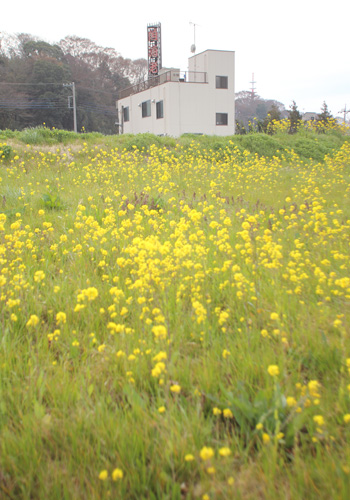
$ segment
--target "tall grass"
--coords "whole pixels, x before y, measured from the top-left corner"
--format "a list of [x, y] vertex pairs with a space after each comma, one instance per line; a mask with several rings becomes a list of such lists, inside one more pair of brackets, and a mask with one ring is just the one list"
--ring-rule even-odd
[[257, 135], [227, 138], [185, 137], [176, 140], [151, 136], [78, 138], [63, 144], [36, 146], [12, 141], [13, 157], [0, 161], [0, 498], [25, 499], [127, 499], [238, 498], [347, 499], [350, 488], [350, 361], [349, 316], [350, 147], [346, 136], [299, 134], [292, 138], [281, 133], [271, 137]]

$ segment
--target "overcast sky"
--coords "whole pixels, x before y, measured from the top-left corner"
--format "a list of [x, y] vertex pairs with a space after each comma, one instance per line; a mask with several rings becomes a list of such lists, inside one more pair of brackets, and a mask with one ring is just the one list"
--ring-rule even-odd
[[187, 62], [194, 37], [194, 27], [190, 22], [197, 24], [195, 30], [197, 53], [207, 49], [232, 50], [236, 52], [236, 91], [250, 90], [253, 72], [257, 92], [262, 98], [280, 100], [288, 109], [293, 99], [301, 110], [319, 112], [324, 100], [334, 116], [346, 105], [350, 110], [350, 45], [349, 26], [350, 2], [346, 0], [294, 0], [290, 2], [274, 0], [249, 0], [238, 2], [223, 0], [219, 2], [211, 0], [176, 0], [170, 3], [165, 0], [110, 2], [106, 0], [91, 2], [79, 0], [62, 0], [50, 3], [46, 0], [18, 1], [5, 1], [1, 8], [0, 31], [11, 33], [29, 33], [50, 42], [57, 42], [69, 34], [87, 38], [102, 46], [115, 48], [123, 57], [134, 59], [147, 56], [147, 46], [146, 31], [148, 23], [161, 22], [162, 34], [163, 66], [187, 69]]

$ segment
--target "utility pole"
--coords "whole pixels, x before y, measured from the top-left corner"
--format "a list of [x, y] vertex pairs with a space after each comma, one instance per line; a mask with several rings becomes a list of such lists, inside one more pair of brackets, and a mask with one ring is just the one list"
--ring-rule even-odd
[[252, 81], [250, 83], [252, 84], [251, 91], [251, 98], [254, 99], [256, 95], [255, 94], [255, 85], [256, 81], [254, 79], [254, 73], [252, 73]]
[[345, 103], [344, 109], [340, 110], [339, 113], [343, 113], [344, 115], [344, 125], [346, 122], [346, 116], [349, 112], [350, 114], [350, 110], [347, 110], [346, 105]]
[[[73, 122], [74, 132], [77, 133], [77, 123], [76, 104], [75, 83], [75, 82], [70, 83], [64, 84], [62, 85], [65, 87], [70, 87], [72, 88], [72, 92], [73, 116]], [[71, 107], [70, 104], [69, 107]]]
[[74, 128], [74, 132], [77, 133], [77, 123], [76, 106], [76, 101], [75, 86], [75, 82], [72, 82], [73, 103], [73, 118]]

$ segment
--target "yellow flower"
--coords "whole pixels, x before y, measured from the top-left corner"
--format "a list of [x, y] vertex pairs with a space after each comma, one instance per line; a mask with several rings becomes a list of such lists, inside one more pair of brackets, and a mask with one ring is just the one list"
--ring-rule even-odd
[[310, 380], [308, 384], [308, 388], [311, 396], [315, 397], [319, 397], [319, 393], [318, 392], [321, 386], [319, 382], [316, 380]]
[[263, 443], [266, 444], [270, 442], [270, 437], [267, 433], [263, 433], [262, 437], [263, 439]]
[[273, 320], [278, 320], [279, 318], [279, 317], [278, 313], [274, 312], [272, 314], [271, 312], [270, 319]]
[[232, 486], [233, 485], [235, 481], [233, 477], [232, 476], [228, 478], [227, 482], [229, 486]]
[[211, 466], [207, 468], [208, 475], [209, 474], [215, 474], [216, 470], [215, 467]]
[[261, 422], [257, 424], [256, 427], [257, 430], [261, 430], [263, 428], [263, 424]]
[[324, 417], [320, 415], [316, 415], [313, 417], [314, 423], [315, 421], [317, 425], [321, 427], [321, 426], [325, 425]]
[[158, 408], [158, 412], [160, 413], [164, 413], [166, 410], [165, 406], [161, 406]]
[[167, 330], [165, 326], [163, 325], [157, 325], [159, 326], [155, 326], [152, 328], [152, 332], [156, 338], [165, 339], [167, 335]]
[[296, 406], [297, 403], [295, 398], [293, 397], [288, 397], [287, 396], [286, 401], [288, 407], [292, 407]]
[[123, 471], [121, 469], [117, 468], [115, 468], [112, 473], [112, 477], [113, 481], [116, 481], [123, 478]]
[[279, 375], [279, 367], [276, 365], [270, 365], [267, 370], [270, 376], [274, 377]]
[[221, 415], [222, 412], [219, 408], [215, 407], [213, 409], [213, 414], [216, 416]]
[[175, 384], [171, 386], [170, 389], [173, 393], [180, 393], [181, 390], [181, 386], [177, 384]]
[[34, 275], [34, 280], [35, 282], [39, 282], [43, 280], [44, 280], [45, 276], [45, 273], [41, 270], [37, 271], [36, 271]]
[[158, 354], [153, 357], [153, 360], [159, 362], [163, 360], [163, 359], [167, 359], [167, 353], [164, 351], [160, 351]]
[[223, 412], [223, 416], [226, 418], [233, 418], [233, 414], [231, 410], [229, 409], [224, 409]]
[[194, 460], [196, 458], [191, 454], [186, 454], [184, 459], [185, 459], [186, 462], [189, 462]]
[[105, 480], [108, 478], [108, 471], [106, 470], [102, 470], [99, 474], [99, 476], [98, 476], [100, 480], [104, 481]]
[[82, 294], [83, 298], [87, 297], [89, 301], [95, 300], [98, 296], [98, 290], [94, 287], [90, 287], [82, 291]]
[[39, 322], [39, 319], [37, 315], [31, 315], [29, 319], [26, 324], [27, 327], [31, 327], [31, 326], [35, 327]]
[[349, 423], [350, 421], [350, 414], [345, 414], [343, 418], [343, 419], [345, 423]]
[[219, 454], [224, 457], [230, 456], [231, 452], [230, 448], [226, 447], [223, 447], [219, 449]]
[[61, 324], [65, 324], [66, 322], [66, 314], [63, 312], [58, 312], [56, 315], [56, 321], [57, 325]]
[[208, 460], [214, 456], [214, 450], [210, 447], [203, 447], [200, 452], [200, 458], [204, 461]]

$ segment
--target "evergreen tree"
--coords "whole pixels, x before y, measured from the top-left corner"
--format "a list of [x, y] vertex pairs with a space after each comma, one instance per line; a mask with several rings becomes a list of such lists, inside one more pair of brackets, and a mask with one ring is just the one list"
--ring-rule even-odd
[[282, 116], [281, 117], [281, 112], [277, 105], [273, 104], [266, 117], [262, 122], [261, 125], [263, 131], [271, 135], [273, 134], [273, 129], [270, 125], [272, 124], [272, 122], [281, 120]]
[[325, 101], [324, 101], [322, 106], [321, 109], [321, 113], [317, 115], [317, 122], [325, 127], [333, 120], [333, 117], [329, 111], [328, 107]]
[[299, 111], [295, 101], [292, 101], [292, 103], [288, 112], [288, 117], [290, 122], [289, 131], [290, 134], [295, 134], [297, 131], [300, 125], [302, 117], [301, 113]]

